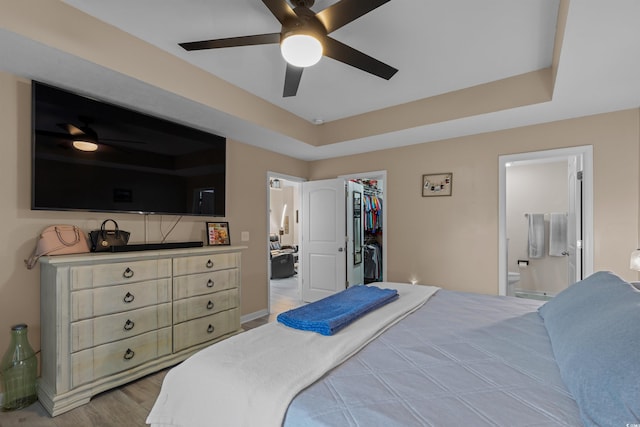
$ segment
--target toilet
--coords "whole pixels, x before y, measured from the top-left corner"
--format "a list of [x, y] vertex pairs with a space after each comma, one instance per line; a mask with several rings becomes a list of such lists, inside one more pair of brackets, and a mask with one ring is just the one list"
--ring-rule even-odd
[[507, 293], [508, 296], [513, 296], [515, 295], [513, 289], [516, 283], [518, 283], [520, 279], [520, 273], [518, 272], [508, 272], [508, 276]]

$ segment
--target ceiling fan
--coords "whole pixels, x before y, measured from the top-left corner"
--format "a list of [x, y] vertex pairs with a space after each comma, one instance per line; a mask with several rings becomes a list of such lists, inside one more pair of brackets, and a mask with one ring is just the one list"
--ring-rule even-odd
[[290, 97], [296, 95], [304, 68], [316, 64], [323, 55], [387, 80], [391, 78], [398, 70], [328, 36], [329, 34], [391, 0], [342, 0], [317, 13], [311, 10], [315, 0], [292, 0], [293, 10], [285, 0], [262, 0], [273, 15], [282, 25], [282, 32], [180, 43], [181, 47], [188, 51], [242, 46], [280, 43], [282, 55], [287, 60], [283, 97]]
[[115, 139], [103, 138], [99, 138], [98, 133], [89, 124], [93, 121], [85, 116], [79, 116], [78, 119], [82, 123], [79, 127], [71, 123], [56, 123], [57, 126], [67, 133], [54, 132], [39, 130], [35, 131], [38, 133], [64, 139], [71, 140], [72, 146], [78, 150], [87, 152], [96, 151], [100, 145], [110, 146], [114, 146], [114, 143], [126, 143], [145, 144], [141, 141], [136, 141]]

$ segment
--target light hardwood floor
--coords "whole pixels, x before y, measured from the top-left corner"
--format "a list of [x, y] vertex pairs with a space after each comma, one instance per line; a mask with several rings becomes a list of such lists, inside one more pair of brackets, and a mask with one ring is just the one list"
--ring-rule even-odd
[[[52, 418], [48, 414], [38, 401], [25, 409], [9, 412], [0, 412], [0, 427], [129, 427], [146, 426], [145, 420], [159, 393], [162, 382], [169, 369], [165, 369], [122, 386], [105, 392], [93, 397], [89, 403], [80, 407]], [[286, 279], [271, 280], [271, 314], [242, 324], [245, 330], [254, 328], [274, 320], [279, 313], [301, 305], [300, 294], [298, 288], [296, 276]]]
[[276, 316], [280, 313], [302, 305], [301, 294], [298, 286], [298, 279], [297, 275], [292, 277], [281, 279], [272, 279], [270, 282], [270, 308], [271, 314], [268, 321], [275, 321]]
[[80, 407], [52, 418], [38, 401], [25, 409], [9, 412], [0, 412], [0, 427], [6, 427], [22, 426], [27, 427], [81, 427], [88, 426], [104, 427], [119, 426], [145, 426], [145, 420], [159, 392], [162, 381], [168, 370], [164, 370], [128, 384], [93, 397], [89, 403]]

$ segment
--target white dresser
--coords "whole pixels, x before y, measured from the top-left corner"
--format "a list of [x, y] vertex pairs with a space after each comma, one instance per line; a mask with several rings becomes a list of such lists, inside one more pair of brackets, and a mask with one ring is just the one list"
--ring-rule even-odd
[[227, 246], [184, 249], [72, 255], [41, 258], [41, 376], [38, 386], [38, 399], [53, 417], [86, 403], [96, 394], [180, 362], [198, 350], [240, 331], [240, 252], [244, 247]]

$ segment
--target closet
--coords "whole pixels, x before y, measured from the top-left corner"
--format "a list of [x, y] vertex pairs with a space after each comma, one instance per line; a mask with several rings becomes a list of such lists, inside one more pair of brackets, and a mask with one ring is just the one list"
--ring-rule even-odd
[[368, 179], [359, 179], [354, 181], [363, 184], [363, 205], [364, 241], [363, 251], [364, 259], [364, 279], [365, 283], [379, 282], [383, 280], [383, 244], [383, 220], [382, 216], [383, 210], [383, 198], [382, 183], [380, 180]]

